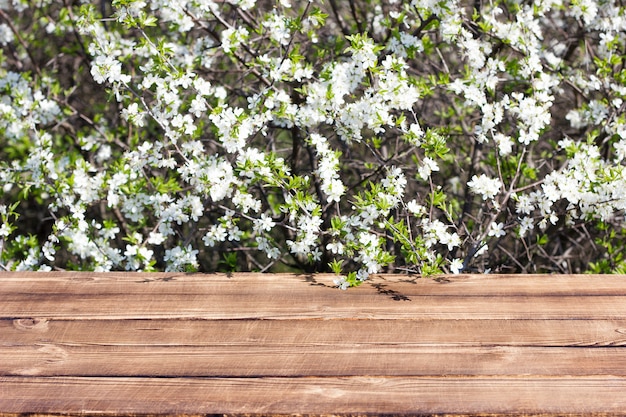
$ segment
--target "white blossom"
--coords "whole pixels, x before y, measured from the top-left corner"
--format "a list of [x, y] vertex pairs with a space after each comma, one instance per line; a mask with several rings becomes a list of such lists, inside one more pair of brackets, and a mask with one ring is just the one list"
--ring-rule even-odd
[[484, 174], [479, 175], [481, 176], [474, 175], [468, 183], [469, 186], [474, 193], [482, 196], [483, 200], [492, 199], [500, 192], [502, 185], [501, 181], [497, 178], [489, 178]]

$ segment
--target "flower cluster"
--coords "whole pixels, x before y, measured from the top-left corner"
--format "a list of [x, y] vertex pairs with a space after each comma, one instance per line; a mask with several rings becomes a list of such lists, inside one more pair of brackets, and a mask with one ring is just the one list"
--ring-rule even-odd
[[317, 271], [337, 273], [337, 285], [344, 289], [381, 272], [431, 274], [470, 272], [626, 272], [626, 170], [626, 49], [626, 8], [616, 1], [546, 0], [530, 3], [505, 0], [469, 3], [456, 0], [309, 2], [238, 0], [116, 0], [102, 8], [81, 0], [43, 1], [32, 9], [22, 0], [0, 1], [0, 144], [0, 269], [13, 270]]

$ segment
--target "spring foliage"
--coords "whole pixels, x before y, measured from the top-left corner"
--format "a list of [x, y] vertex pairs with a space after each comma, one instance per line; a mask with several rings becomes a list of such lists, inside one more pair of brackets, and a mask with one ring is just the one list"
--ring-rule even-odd
[[425, 274], [472, 272], [625, 272], [623, 227], [626, 204], [626, 67], [626, 9], [617, 1], [414, 0], [410, 1], [181, 0], [39, 1], [35, 8], [26, 0], [2, 0], [0, 12], [0, 267], [8, 270], [329, 271], [337, 273], [337, 285], [344, 289], [382, 271]]

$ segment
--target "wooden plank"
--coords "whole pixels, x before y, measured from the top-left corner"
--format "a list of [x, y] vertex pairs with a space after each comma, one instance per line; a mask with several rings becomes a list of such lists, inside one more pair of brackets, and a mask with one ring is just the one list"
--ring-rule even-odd
[[0, 320], [0, 375], [152, 376], [159, 377], [186, 376], [286, 376], [399, 375], [422, 376], [451, 375], [626, 375], [626, 349], [613, 348], [623, 345], [626, 322], [561, 320], [556, 321], [458, 320], [384, 320], [246, 321], [122, 320], [54, 321]]
[[456, 276], [437, 280], [381, 275], [348, 292], [332, 288], [332, 275], [219, 275], [180, 274], [0, 273], [0, 416], [39, 413], [91, 415], [200, 414], [454, 414], [623, 414], [626, 404], [626, 279], [622, 276]]
[[425, 296], [397, 302], [379, 294], [364, 294], [357, 288], [348, 296], [343, 296], [338, 290], [330, 289], [321, 294], [314, 292], [279, 296], [267, 293], [232, 295], [214, 294], [180, 295], [147, 293], [141, 294], [104, 294], [74, 295], [52, 294], [1, 294], [0, 299], [0, 317], [8, 318], [99, 319], [159, 319], [176, 318], [199, 319], [500, 319], [534, 319], [570, 319], [574, 320], [597, 319], [612, 320], [626, 317], [626, 296], [504, 296], [482, 297], [456, 295], [444, 296]]
[[[159, 294], [216, 294], [229, 295], [269, 293], [279, 295], [295, 291], [296, 295], [303, 293], [325, 293], [334, 287], [332, 274], [264, 274], [248, 273], [226, 274], [138, 273], [51, 272], [43, 273], [21, 272], [0, 272], [0, 284], [3, 294], [19, 293], [64, 294], [143, 294], [147, 292]], [[349, 294], [378, 294], [401, 300], [405, 298], [433, 295], [498, 296], [513, 296], [528, 295], [557, 296], [626, 295], [626, 275], [508, 275], [491, 274], [475, 275], [451, 275], [429, 278], [413, 276], [380, 274], [373, 276], [361, 286], [345, 292], [337, 290], [336, 295], [345, 299], [354, 296]]]
[[618, 319], [626, 316], [626, 286], [624, 277], [572, 276], [530, 276], [526, 278], [487, 275], [451, 277], [440, 281], [384, 276], [376, 277], [357, 288], [344, 292], [323, 284], [332, 281], [331, 275], [309, 276], [245, 274], [229, 277], [225, 275], [171, 274], [59, 274], [0, 273], [0, 317], [27, 317], [120, 319], [129, 318], [157, 319], [161, 318], [238, 319], [254, 318], [275, 319], [364, 318], [375, 319], [445, 318], [500, 319]]
[[608, 348], [542, 348], [520, 347], [427, 347], [421, 346], [399, 347], [395, 346], [343, 347], [278, 346], [242, 347], [152, 346], [148, 347], [70, 346], [51, 344], [41, 344], [27, 347], [0, 347], [0, 376], [22, 376], [133, 377], [149, 375], [154, 378], [185, 377], [276, 377], [367, 376], [395, 377], [400, 376], [540, 376], [626, 376], [626, 353], [624, 349]]
[[185, 414], [377, 414], [390, 410], [395, 414], [481, 414], [488, 410], [492, 414], [580, 414], [603, 413], [621, 414], [626, 408], [626, 380], [622, 378], [443, 378], [394, 378], [384, 377], [318, 378], [72, 378], [65, 377], [49, 378], [0, 377], [0, 410], [6, 413], [34, 413], [131, 415], [138, 414], [180, 415]]
[[362, 347], [382, 345], [405, 346], [478, 346], [585, 347], [621, 347], [626, 345], [626, 319], [618, 320], [440, 320], [215, 320], [54, 320], [13, 319], [0, 321], [0, 346], [26, 346], [44, 343], [78, 346], [102, 345], [107, 346], [195, 346], [199, 347], [236, 346], [279, 346], [316, 347], [320, 346], [351, 347]]

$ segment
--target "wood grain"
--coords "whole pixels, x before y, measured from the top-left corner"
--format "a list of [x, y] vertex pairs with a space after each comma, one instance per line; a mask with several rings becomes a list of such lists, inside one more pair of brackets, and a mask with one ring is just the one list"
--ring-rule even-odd
[[382, 414], [393, 410], [393, 414], [483, 414], [487, 409], [490, 414], [510, 414], [552, 413], [559, 414], [623, 413], [626, 406], [626, 380], [619, 378], [394, 378], [368, 377], [316, 378], [216, 378], [208, 379], [186, 378], [78, 378], [72, 377], [40, 378], [0, 377], [0, 408], [9, 413], [22, 413], [26, 410], [38, 413], [111, 414], [141, 414], [151, 409], [167, 415], [200, 414]]
[[599, 349], [491, 347], [421, 347], [405, 348], [387, 347], [365, 348], [302, 348], [297, 346], [264, 348], [208, 348], [186, 347], [116, 348], [109, 347], [91, 348], [42, 344], [31, 348], [0, 349], [0, 355], [4, 362], [0, 368], [0, 375], [13, 376], [54, 376], [73, 375], [86, 376], [133, 377], [149, 375], [156, 378], [185, 377], [314, 377], [337, 376], [519, 376], [626, 376], [626, 369], [615, 365], [626, 363], [626, 353], [619, 349]]
[[429, 414], [474, 415], [523, 414], [558, 415], [623, 415], [626, 410], [626, 276], [565, 275], [559, 276], [534, 275], [516, 276], [483, 275], [445, 276], [436, 279], [384, 274], [345, 292], [332, 287], [333, 275], [239, 274], [11, 273], [0, 273], [0, 416], [35, 415], [189, 415], [221, 414], [402, 415]]
[[[551, 276], [528, 276], [528, 283], [518, 277], [480, 275], [476, 276], [445, 277], [438, 281], [424, 278], [382, 276], [348, 292], [338, 291], [329, 285], [333, 277], [328, 275], [312, 276], [244, 274], [229, 277], [225, 275], [171, 274], [125, 274], [69, 273], [67, 279], [60, 273], [42, 274], [7, 273], [0, 276], [0, 317], [18, 317], [25, 308], [34, 317], [73, 319], [181, 318], [190, 319], [435, 319], [473, 318], [478, 319], [614, 319], [626, 316], [626, 292], [622, 281], [614, 277], [603, 279], [597, 276], [573, 276], [574, 284], [559, 276], [550, 284]], [[600, 289], [593, 289], [592, 281], [596, 281]]]
[[411, 303], [398, 304], [379, 296], [361, 297], [354, 290], [355, 296], [329, 297], [312, 295], [301, 299], [288, 294], [282, 298], [245, 296], [229, 298], [211, 296], [170, 296], [145, 294], [129, 296], [125, 294], [113, 295], [73, 297], [60, 295], [45, 297], [25, 296], [0, 300], [0, 317], [22, 317], [21, 312], [26, 308], [29, 312], [29, 317], [88, 320], [93, 319], [188, 319], [290, 320], [305, 319], [368, 319], [385, 320], [408, 319], [451, 319], [546, 320], [614, 320], [626, 317], [626, 296], [589, 297], [584, 300], [580, 297], [546, 297], [516, 296], [495, 298], [463, 296], [427, 296], [416, 299]]
[[[0, 277], [4, 293], [28, 293], [43, 288], [49, 293], [59, 292], [64, 294], [79, 293], [117, 293], [138, 294], [145, 293], [147, 288], [159, 293], [186, 294], [211, 293], [217, 286], [221, 295], [266, 292], [278, 294], [287, 291], [303, 291], [305, 284], [316, 288], [332, 287], [335, 276], [331, 274], [268, 274], [248, 273], [226, 274], [165, 273], [83, 272], [48, 272], [44, 274], [34, 274], [30, 272], [1, 272]], [[439, 295], [462, 294], [470, 296], [553, 295], [626, 295], [626, 289], [623, 284], [624, 275], [499, 275], [495, 274], [442, 276], [430, 278], [416, 276], [380, 274], [375, 276], [358, 288], [360, 292], [383, 294], [388, 291], [404, 295]]]
[[335, 346], [357, 346], [362, 347], [383, 345], [406, 346], [525, 346], [548, 347], [556, 346], [575, 347], [605, 347], [626, 345], [626, 320], [507, 320], [497, 319], [477, 320], [473, 319], [379, 320], [370, 319], [350, 320], [333, 319], [321, 320], [203, 320], [166, 319], [144, 320], [131, 319], [115, 320], [66, 320], [29, 318], [0, 320], [0, 347], [10, 340], [11, 345], [31, 345], [42, 343], [81, 345], [142, 346], [240, 346]]

